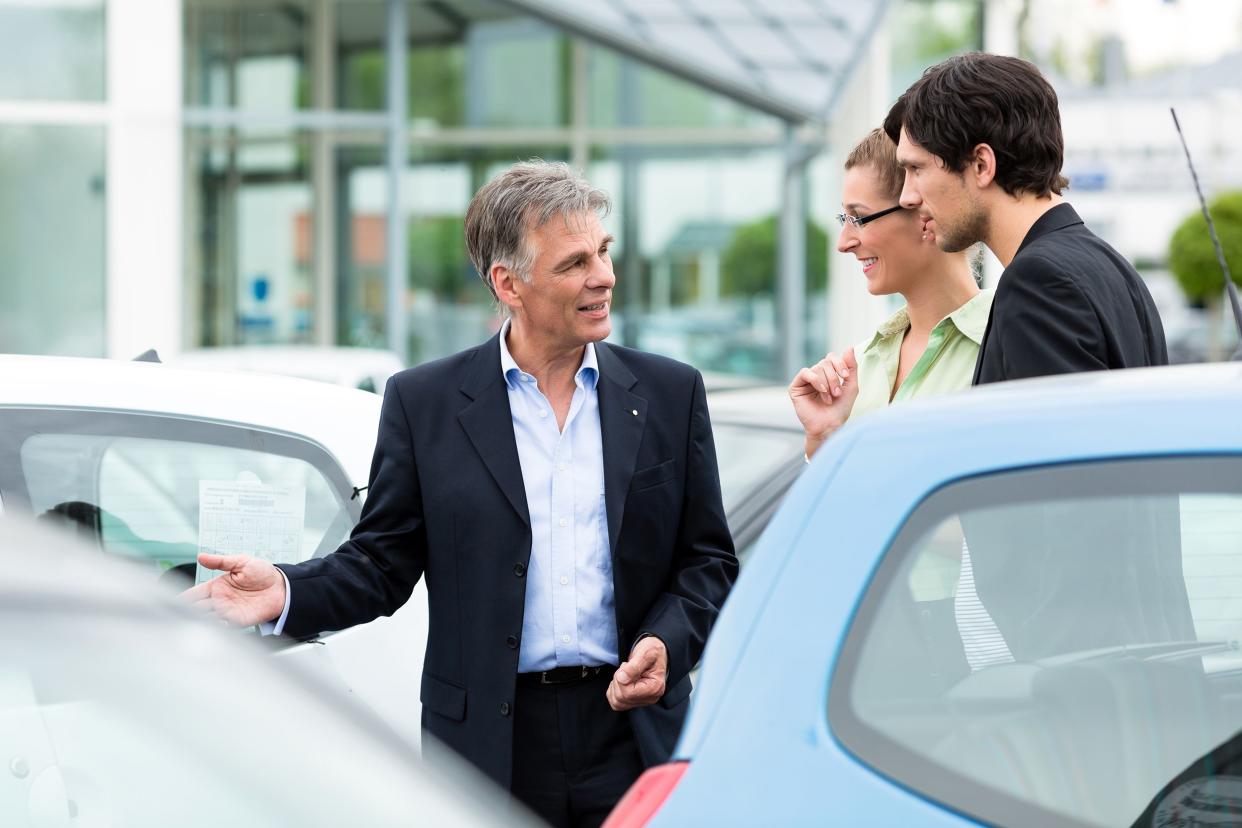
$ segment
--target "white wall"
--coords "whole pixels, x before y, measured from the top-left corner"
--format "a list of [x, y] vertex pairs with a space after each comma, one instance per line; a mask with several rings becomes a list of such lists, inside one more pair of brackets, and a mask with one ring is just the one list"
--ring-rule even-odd
[[107, 214], [106, 353], [113, 358], [130, 358], [152, 346], [167, 355], [180, 350], [183, 325], [181, 80], [182, 54], [181, 3], [170, 0], [109, 0], [107, 11]]

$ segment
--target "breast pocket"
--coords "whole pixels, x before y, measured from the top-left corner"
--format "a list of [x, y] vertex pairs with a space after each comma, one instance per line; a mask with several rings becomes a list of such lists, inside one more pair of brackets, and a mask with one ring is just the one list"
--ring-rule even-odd
[[675, 459], [669, 459], [658, 464], [636, 471], [631, 480], [630, 492], [634, 493], [657, 487], [674, 479], [676, 471]]

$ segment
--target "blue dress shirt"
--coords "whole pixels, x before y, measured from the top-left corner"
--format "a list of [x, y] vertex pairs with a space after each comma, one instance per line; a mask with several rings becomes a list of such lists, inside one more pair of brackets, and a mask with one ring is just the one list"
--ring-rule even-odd
[[538, 672], [562, 666], [619, 664], [611, 561], [605, 503], [603, 454], [597, 391], [598, 369], [594, 344], [588, 344], [575, 378], [575, 389], [563, 431], [558, 426], [555, 414], [534, 377], [520, 370], [507, 348], [508, 320], [500, 335], [501, 368], [507, 387], [515, 439], [523, 477], [532, 534], [532, 549], [526, 577], [525, 605], [518, 672]]
[[[619, 664], [612, 571], [606, 511], [602, 444], [597, 391], [598, 369], [594, 344], [588, 343], [575, 379], [576, 387], [563, 431], [558, 428], [556, 416], [534, 377], [520, 370], [506, 346], [510, 323], [506, 320], [500, 336], [501, 369], [508, 391], [514, 434], [523, 477], [532, 534], [532, 549], [526, 576], [525, 605], [518, 672], [539, 672], [562, 666]], [[281, 634], [291, 605], [291, 586], [282, 571], [286, 587], [284, 608], [278, 620], [259, 626], [262, 635]]]

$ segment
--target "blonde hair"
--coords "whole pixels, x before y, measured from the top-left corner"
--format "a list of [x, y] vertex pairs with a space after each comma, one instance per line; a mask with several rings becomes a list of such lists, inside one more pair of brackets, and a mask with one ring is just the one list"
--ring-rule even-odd
[[894, 200], [900, 197], [904, 181], [904, 172], [897, 162], [894, 144], [882, 129], [875, 128], [851, 150], [845, 161], [844, 169], [848, 171], [856, 167], [869, 167], [875, 172], [882, 192]]

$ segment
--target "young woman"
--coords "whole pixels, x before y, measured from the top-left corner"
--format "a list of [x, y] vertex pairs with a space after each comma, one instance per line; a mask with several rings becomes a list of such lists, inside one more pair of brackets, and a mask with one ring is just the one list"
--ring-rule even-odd
[[[788, 391], [806, 433], [807, 459], [846, 421], [899, 401], [960, 390], [970, 385], [990, 310], [992, 291], [980, 291], [974, 279], [968, 252], [945, 253], [936, 246], [935, 231], [914, 212], [898, 206], [904, 175], [896, 160], [894, 144], [882, 130], [874, 130], [854, 148], [845, 162], [839, 251], [853, 253], [861, 263], [870, 293], [878, 295], [901, 294], [907, 304], [882, 324], [869, 340], [841, 354], [831, 353], [813, 367], [801, 369]], [[966, 663], [972, 671], [1014, 660], [1008, 645], [976, 592], [970, 553], [960, 526], [947, 526], [941, 554], [955, 559], [960, 569], [954, 596], [954, 613]]]
[[904, 175], [895, 158], [895, 147], [884, 132], [876, 128], [852, 150], [845, 163], [838, 251], [853, 253], [860, 262], [869, 292], [876, 295], [900, 294], [907, 304], [881, 325], [869, 340], [840, 354], [830, 353], [816, 365], [800, 370], [788, 390], [806, 434], [806, 452], [808, 459], [845, 421], [898, 401], [968, 388], [990, 311], [991, 291], [980, 291], [974, 279], [968, 252], [946, 253], [937, 248], [934, 232], [914, 212], [898, 206]]

